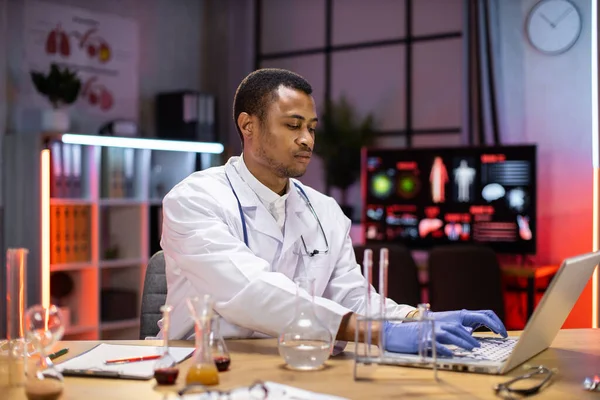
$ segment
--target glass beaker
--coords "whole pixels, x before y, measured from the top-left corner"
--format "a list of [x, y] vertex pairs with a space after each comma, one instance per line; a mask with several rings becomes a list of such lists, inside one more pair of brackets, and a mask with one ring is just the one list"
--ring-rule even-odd
[[220, 315], [215, 315], [212, 319], [211, 327], [210, 340], [211, 355], [219, 372], [225, 371], [229, 368], [231, 360], [227, 347], [223, 338], [220, 332]]
[[213, 307], [214, 301], [210, 295], [205, 295], [200, 297], [188, 298], [187, 303], [195, 323], [195, 350], [193, 356], [193, 365], [190, 367], [186, 376], [186, 384], [217, 385], [219, 382], [218, 370], [212, 357], [210, 341], [211, 328], [211, 324], [213, 313]]
[[[332, 335], [326, 327], [317, 317], [314, 311], [314, 278], [302, 277], [296, 279], [295, 316], [291, 323], [286, 326], [279, 337], [278, 348], [288, 367], [298, 370], [315, 370], [321, 368], [329, 357], [332, 349], [333, 341]], [[307, 292], [308, 298], [302, 295]]]
[[177, 363], [176, 359], [170, 354], [169, 347], [170, 315], [173, 306], [163, 305], [160, 309], [162, 313], [163, 329], [163, 348], [161, 357], [155, 362], [154, 369], [154, 378], [159, 385], [174, 385], [179, 374], [179, 369], [176, 367]]
[[58, 341], [62, 338], [64, 331], [64, 327], [59, 308], [53, 305], [46, 307], [40, 305], [36, 305], [27, 310], [25, 320], [26, 332], [29, 339], [39, 354], [39, 362], [36, 364], [34, 373], [28, 373], [25, 385], [25, 392], [29, 400], [45, 399], [43, 400], [52, 400], [60, 397], [63, 390], [63, 377], [59, 370], [56, 369], [53, 363], [47, 355], [47, 351]]

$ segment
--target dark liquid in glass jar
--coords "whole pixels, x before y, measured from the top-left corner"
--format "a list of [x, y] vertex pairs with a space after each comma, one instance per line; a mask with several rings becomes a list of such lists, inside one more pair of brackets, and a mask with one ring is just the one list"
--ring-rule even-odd
[[172, 385], [176, 382], [179, 372], [179, 368], [159, 368], [154, 371], [154, 377], [159, 385]]
[[219, 372], [221, 372], [225, 371], [229, 368], [230, 364], [230, 358], [228, 357], [218, 356], [220, 357], [214, 357], [214, 361]]

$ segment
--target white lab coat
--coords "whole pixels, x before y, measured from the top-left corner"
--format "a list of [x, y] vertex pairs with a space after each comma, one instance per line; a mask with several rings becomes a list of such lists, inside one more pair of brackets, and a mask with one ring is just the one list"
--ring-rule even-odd
[[[318, 317], [335, 337], [343, 316], [350, 312], [365, 313], [365, 281], [357, 264], [349, 234], [350, 222], [333, 199], [302, 185], [321, 222], [329, 243], [329, 253], [309, 257], [305, 254], [301, 239], [302, 234], [309, 250], [326, 248], [316, 220], [296, 187], [292, 184], [286, 204], [286, 218], [283, 234], [273, 217], [246, 183], [240, 177], [237, 168], [239, 157], [232, 157], [225, 165], [194, 173], [175, 186], [163, 200], [163, 228], [161, 244], [165, 254], [168, 292], [166, 303], [173, 306], [169, 338], [175, 339], [188, 338], [193, 332], [193, 323], [185, 302], [188, 297], [210, 293], [215, 300], [215, 312], [221, 316], [221, 330], [224, 337], [239, 338], [268, 335], [276, 337], [294, 317], [295, 301], [295, 285], [292, 278], [308, 273], [315, 278], [315, 310]], [[390, 315], [403, 318], [414, 307], [399, 305], [388, 299], [385, 305]], [[237, 202], [227, 177], [237, 194], [246, 219], [249, 247], [244, 242], [242, 222]], [[379, 295], [373, 294], [372, 301], [374, 306], [379, 304]], [[307, 294], [301, 301], [309, 301]]]

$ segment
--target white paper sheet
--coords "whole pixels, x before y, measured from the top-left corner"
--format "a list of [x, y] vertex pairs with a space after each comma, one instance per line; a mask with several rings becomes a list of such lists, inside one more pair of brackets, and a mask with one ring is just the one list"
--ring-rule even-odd
[[[348, 400], [348, 399], [336, 396], [318, 393], [301, 389], [291, 386], [268, 381], [263, 383], [268, 392], [267, 397], [264, 397], [264, 392], [256, 386], [238, 388], [233, 390], [228, 394], [227, 399], [234, 400], [256, 400], [260, 399], [279, 400]], [[182, 397], [185, 400], [219, 400], [224, 397], [216, 391], [210, 392], [204, 393], [187, 394]]]
[[[107, 365], [104, 361], [116, 359], [158, 355], [162, 354], [162, 347], [133, 345], [119, 345], [102, 343], [89, 351], [55, 366], [62, 372], [66, 370], [93, 371], [116, 372], [125, 378], [130, 377], [132, 378], [149, 379], [153, 377], [153, 367], [157, 360], [152, 360], [120, 364]], [[170, 347], [169, 350], [171, 355], [175, 358], [178, 363], [187, 358], [194, 350], [194, 348]]]

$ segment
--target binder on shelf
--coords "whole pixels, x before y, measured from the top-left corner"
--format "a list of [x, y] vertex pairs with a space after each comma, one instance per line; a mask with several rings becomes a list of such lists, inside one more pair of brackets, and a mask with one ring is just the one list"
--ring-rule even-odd
[[82, 198], [82, 146], [77, 144], [76, 144], [71, 145], [72, 153], [72, 192], [71, 196], [77, 198]]
[[90, 206], [79, 206], [78, 218], [76, 228], [78, 231], [79, 244], [78, 245], [79, 255], [78, 253], [77, 261], [82, 262], [91, 261], [91, 254], [90, 237], [91, 233], [90, 214]]
[[50, 248], [50, 264], [57, 264], [62, 262], [61, 245], [59, 233], [60, 219], [60, 206], [52, 205], [50, 208], [50, 239], [51, 243]]
[[64, 197], [64, 186], [65, 186], [63, 173], [62, 162], [62, 154], [61, 143], [57, 141], [53, 141], [50, 145], [51, 163], [51, 197], [56, 198], [60, 198]]
[[54, 263], [60, 264], [65, 262], [65, 253], [63, 241], [64, 220], [63, 209], [63, 205], [56, 205], [51, 207], [55, 210], [51, 214], [55, 216], [54, 224], [51, 221], [51, 232], [53, 233], [52, 240], [55, 242], [51, 246], [55, 253], [55, 259]]
[[123, 161], [124, 179], [124, 186], [125, 184], [124, 196], [128, 198], [134, 198], [135, 196], [134, 184], [135, 164], [135, 149], [129, 148], [125, 148], [123, 151], [124, 163]]
[[199, 110], [198, 114], [197, 135], [200, 140], [209, 141], [214, 141], [215, 139], [214, 125], [215, 119], [215, 97], [212, 95], [204, 94], [200, 94], [198, 104]]
[[59, 229], [61, 230], [60, 234], [62, 239], [63, 249], [63, 253], [64, 257], [63, 262], [66, 263], [72, 262], [72, 248], [71, 250], [72, 242], [71, 228], [72, 218], [70, 206], [63, 205], [65, 206], [61, 206], [62, 210], [62, 223]]
[[112, 186], [113, 192], [111, 197], [118, 198], [123, 198], [124, 196], [125, 179], [124, 176], [124, 149], [120, 148], [112, 148], [112, 152], [113, 156], [111, 161], [112, 167]]
[[124, 197], [124, 170], [123, 149], [119, 148], [108, 147], [102, 149], [101, 164], [101, 189], [102, 197], [107, 198], [120, 198]]
[[71, 219], [67, 222], [69, 223], [68, 227], [69, 231], [70, 241], [71, 258], [66, 262], [76, 262], [81, 261], [80, 256], [79, 243], [80, 245], [79, 234], [79, 230], [77, 229], [77, 225], [79, 218], [80, 206], [75, 205], [66, 206], [70, 209], [70, 213]]
[[110, 197], [112, 189], [111, 174], [110, 164], [111, 158], [111, 148], [107, 147], [103, 147], [101, 150], [100, 173], [100, 191], [101, 197], [105, 198]]
[[62, 159], [63, 163], [62, 168], [64, 180], [64, 193], [63, 197], [69, 198], [73, 196], [73, 174], [72, 176], [73, 168], [73, 156], [71, 144], [62, 143]]

